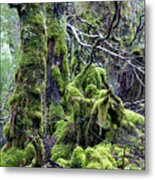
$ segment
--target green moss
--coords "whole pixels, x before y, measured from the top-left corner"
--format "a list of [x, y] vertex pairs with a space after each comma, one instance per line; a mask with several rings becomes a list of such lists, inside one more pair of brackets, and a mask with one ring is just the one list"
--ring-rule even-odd
[[[109, 169], [108, 168], [112, 169], [109, 167], [110, 164], [111, 163], [114, 169], [115, 167], [116, 169], [117, 165], [115, 160], [112, 156], [112, 150], [111, 152], [112, 147], [111, 144], [101, 144], [103, 143], [99, 144], [96, 146], [95, 145], [95, 149], [99, 154], [100, 152], [100, 154], [102, 157], [102, 163], [103, 165], [103, 160], [106, 159], [107, 163], [107, 167], [105, 167], [105, 168]], [[105, 166], [106, 166], [105, 162], [104, 165]], [[108, 161], [110, 162], [109, 164]]]
[[65, 86], [69, 83], [70, 79], [69, 81], [69, 69], [68, 64], [68, 60], [67, 53], [68, 55], [67, 51], [63, 58], [62, 71], [63, 77], [64, 83], [65, 81]]
[[91, 84], [89, 84], [85, 89], [86, 96], [89, 98], [90, 98], [94, 97], [97, 93], [97, 87], [95, 85]]
[[111, 144], [103, 145], [105, 144], [99, 144], [94, 147], [88, 147], [86, 148], [88, 149], [84, 150], [80, 147], [79, 146], [74, 149], [72, 155], [70, 162], [70, 167], [77, 168], [86, 168], [109, 169], [116, 169], [117, 167], [116, 161], [115, 160], [112, 156], [111, 148]]
[[95, 85], [97, 88], [101, 88], [101, 87], [103, 83], [100, 75], [98, 71], [97, 70], [96, 66], [95, 65], [91, 65], [88, 70], [87, 69], [82, 78], [82, 81], [80, 82], [84, 89], [86, 85], [91, 84]]
[[50, 105], [49, 111], [49, 115], [50, 119], [47, 121], [48, 125], [48, 133], [51, 134], [55, 131], [55, 125], [57, 122], [58, 121], [59, 121], [65, 117], [64, 111], [62, 106], [60, 104], [52, 103]]
[[33, 166], [35, 165], [36, 161], [36, 152], [35, 148], [32, 143], [29, 143], [26, 147], [24, 152], [25, 154], [25, 158], [24, 156], [25, 161], [25, 165], [28, 166], [34, 167]]
[[66, 160], [62, 158], [59, 158], [59, 160], [58, 158], [56, 162], [61, 166], [65, 168], [65, 167], [69, 167], [69, 161]]
[[73, 56], [71, 60], [71, 62], [70, 66], [72, 71], [74, 70], [76, 63], [77, 65], [77, 60], [76, 56]]
[[97, 152], [94, 148], [88, 147], [85, 151], [86, 156], [87, 160], [87, 164], [92, 161], [95, 162], [96, 161], [100, 163], [100, 162], [102, 158], [100, 154], [100, 153]]
[[[64, 81], [64, 82], [66, 86], [69, 82], [69, 74], [68, 61], [67, 54], [68, 56], [67, 48], [65, 40], [65, 26], [62, 21], [61, 23], [58, 18], [50, 17], [52, 14], [51, 15], [52, 10], [49, 15], [47, 13], [47, 22], [48, 28], [47, 32], [48, 36], [48, 39], [52, 39], [53, 40], [55, 44], [54, 45], [54, 53], [55, 57], [61, 57], [62, 63], [62, 71], [61, 73], [63, 74], [62, 78]], [[48, 10], [48, 7], [47, 8]]]
[[66, 98], [68, 102], [70, 102], [74, 101], [74, 98], [78, 97], [76, 98], [80, 97], [78, 98], [83, 98], [83, 96], [79, 89], [75, 87], [77, 86], [74, 85], [74, 83], [70, 83], [66, 88]]
[[105, 97], [97, 100], [93, 107], [91, 114], [91, 116], [98, 114], [97, 115], [98, 122], [97, 122], [100, 126], [100, 136], [101, 134], [101, 128], [104, 127], [106, 128], [106, 122], [108, 119], [108, 112], [110, 105], [110, 99], [109, 95], [107, 96], [106, 94]]
[[102, 164], [98, 162], [92, 162], [88, 163], [89, 164], [85, 167], [88, 169], [102, 169]]
[[60, 158], [62, 158], [66, 159], [66, 160], [70, 158], [71, 153], [72, 149], [72, 145], [70, 144], [55, 144], [52, 149], [52, 153], [51, 151], [52, 156], [52, 160], [56, 161]]
[[134, 163], [130, 164], [128, 164], [125, 168], [125, 170], [142, 170], [139, 166]]
[[126, 109], [124, 110], [125, 118], [126, 119], [131, 122], [135, 124], [136, 125], [144, 125], [145, 121], [145, 120], [144, 116], [140, 115], [141, 114], [135, 113], [135, 112], [128, 109]]
[[62, 120], [58, 121], [55, 125], [55, 129], [56, 129], [54, 133], [55, 138], [56, 136], [57, 142], [60, 142], [61, 139], [63, 139], [61, 138], [65, 136], [66, 132], [65, 130], [68, 123], [67, 121]]
[[22, 151], [17, 149], [12, 148], [10, 149], [6, 152], [1, 154], [1, 162], [0, 160], [1, 165], [0, 166], [3, 167], [20, 167], [22, 163], [23, 157]]
[[86, 156], [83, 149], [79, 146], [77, 147], [73, 150], [72, 156], [70, 162], [70, 167], [73, 168], [84, 168], [86, 163]]
[[54, 133], [54, 135], [56, 138], [56, 143], [74, 143], [75, 141], [75, 130], [74, 125], [73, 123], [62, 120], [58, 121], [55, 125], [55, 129], [56, 129]]
[[[21, 54], [19, 70], [17, 72], [15, 76], [16, 87], [12, 96], [9, 100], [10, 105], [12, 113], [10, 129], [9, 130], [8, 141], [10, 145], [14, 145], [19, 148], [24, 148], [24, 144], [27, 139], [26, 131], [30, 130], [32, 135], [34, 133], [32, 129], [35, 129], [35, 133], [42, 134], [42, 118], [41, 107], [42, 101], [40, 96], [44, 87], [43, 83], [45, 74], [45, 61], [47, 53], [47, 39], [46, 34], [45, 19], [44, 15], [40, 9], [40, 3], [31, 5], [27, 4], [21, 4], [17, 7], [22, 10], [20, 14], [21, 34]], [[17, 130], [20, 129], [21, 131]]]
[[51, 72], [54, 83], [55, 81], [58, 86], [61, 93], [63, 92], [64, 86], [63, 77], [62, 79], [61, 73], [58, 67], [58, 66], [53, 65], [51, 69]]
[[8, 121], [5, 125], [3, 129], [3, 134], [5, 138], [6, 139], [7, 139], [9, 134], [8, 135], [9, 131], [10, 121]]
[[107, 75], [105, 69], [104, 69], [100, 67], [96, 67], [96, 71], [97, 71], [101, 79], [101, 81], [104, 85], [107, 81]]
[[104, 98], [105, 96], [108, 92], [108, 90], [103, 89], [99, 91], [99, 98]]
[[31, 110], [29, 113], [28, 111], [28, 115], [33, 119], [38, 120], [40, 121], [42, 117], [42, 113], [39, 111], [34, 111], [32, 112]]
[[112, 142], [115, 136], [115, 132], [116, 133], [112, 128], [111, 130], [107, 132], [105, 138], [108, 142]]
[[[123, 160], [124, 156], [123, 158], [124, 154], [124, 148], [122, 147], [116, 146], [118, 145], [113, 145], [113, 154], [115, 154], [115, 156], [119, 158], [116, 158], [116, 162], [118, 167], [121, 167], [123, 165], [123, 161], [124, 159], [125, 165], [125, 167], [127, 163], [128, 165], [130, 158], [126, 158], [125, 156], [125, 160], [124, 158]], [[125, 148], [125, 155], [128, 156], [132, 155], [130, 153], [130, 149], [129, 148]]]
[[43, 141], [39, 135], [35, 135], [37, 136], [34, 136], [32, 143], [35, 149], [36, 155], [35, 153], [36, 157], [36, 160], [35, 167], [42, 167], [42, 166], [44, 162], [44, 153], [45, 155], [44, 150], [44, 146]]
[[22, 98], [25, 94], [24, 88], [22, 87], [17, 87], [16, 90], [15, 89], [11, 97], [9, 98], [8, 103], [8, 104], [12, 106]]
[[34, 147], [30, 142], [24, 150], [22, 149], [10, 148], [8, 151], [4, 152], [1, 153], [1, 157], [0, 166], [3, 167], [24, 167], [32, 163], [32, 162], [35, 157], [35, 151]]

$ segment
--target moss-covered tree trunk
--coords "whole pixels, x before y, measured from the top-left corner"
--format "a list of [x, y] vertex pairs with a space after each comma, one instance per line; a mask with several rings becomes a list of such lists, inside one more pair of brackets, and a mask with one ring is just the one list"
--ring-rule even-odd
[[47, 47], [46, 43], [45, 20], [41, 8], [40, 4], [17, 4], [12, 6], [17, 8], [20, 19], [21, 37], [21, 49], [22, 53], [19, 67], [18, 71], [15, 76], [16, 87], [12, 96], [10, 100], [11, 110], [12, 111], [10, 125], [9, 123], [8, 141], [11, 146], [22, 148], [24, 147], [26, 142], [29, 138], [34, 136], [38, 134], [42, 136], [43, 130], [42, 105], [44, 90], [44, 84], [45, 68]]
[[68, 66], [67, 57], [67, 49], [65, 41], [65, 23], [64, 8], [64, 4], [62, 3], [55, 3], [53, 4], [49, 3], [51, 4], [46, 4], [47, 31], [47, 35], [48, 39], [47, 42], [48, 50], [47, 63], [46, 84], [46, 94], [47, 116], [47, 125], [46, 134], [48, 131], [48, 134], [52, 134], [54, 130], [54, 125], [53, 120], [56, 121], [62, 118], [61, 115], [63, 115], [63, 110], [61, 104], [63, 95], [64, 95], [65, 86], [68, 84], [69, 80]]
[[[47, 137], [47, 135], [52, 135], [54, 131], [54, 125], [56, 121], [61, 119], [64, 114], [64, 111], [62, 107], [63, 93], [64, 95], [65, 87], [69, 81], [68, 65], [67, 58], [67, 48], [65, 42], [65, 19], [63, 15], [63, 3], [45, 4], [38, 4], [11, 4], [10, 6], [17, 9], [20, 18], [21, 38], [21, 49], [22, 53], [19, 68], [15, 76], [16, 87], [12, 96], [10, 99], [11, 111], [11, 121], [9, 122], [6, 134], [8, 142], [6, 148], [10, 147], [25, 148], [29, 142], [32, 142], [37, 152], [44, 152], [40, 149], [43, 143], [41, 141]], [[41, 161], [43, 162], [43, 154], [39, 153], [38, 156], [39, 160], [36, 164], [41, 167]], [[40, 142], [37, 148], [37, 145], [34, 140], [35, 139]], [[42, 160], [40, 159], [42, 155]]]

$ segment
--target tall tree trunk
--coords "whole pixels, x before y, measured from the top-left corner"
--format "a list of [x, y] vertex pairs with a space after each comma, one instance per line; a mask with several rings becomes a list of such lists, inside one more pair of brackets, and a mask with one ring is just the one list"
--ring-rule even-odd
[[[67, 49], [65, 41], [65, 23], [64, 8], [64, 4], [62, 3], [47, 4], [49, 3], [46, 4], [47, 29], [48, 38], [47, 42], [48, 50], [47, 62], [46, 83], [46, 99], [47, 111], [47, 116], [48, 122], [47, 120], [48, 133], [52, 135], [54, 128], [53, 117], [55, 122], [57, 120], [60, 118], [55, 116], [58, 114], [63, 114], [61, 104], [62, 95], [64, 94], [65, 86], [68, 84], [69, 80], [68, 63], [67, 58], [68, 52], [67, 54]], [[58, 113], [57, 112], [57, 111], [62, 111]]]
[[9, 145], [24, 148], [25, 143], [38, 134], [42, 136], [43, 134], [45, 139], [47, 135], [52, 135], [55, 122], [61, 118], [56, 114], [63, 115], [64, 113], [61, 102], [65, 88], [69, 81], [69, 77], [67, 55], [68, 55], [65, 40], [65, 28], [64, 3], [58, 3], [50, 4], [52, 3], [41, 4], [37, 4], [14, 4], [9, 6], [17, 8], [20, 19], [21, 33], [21, 46], [22, 54], [20, 66], [15, 76], [16, 88], [10, 100], [12, 115], [8, 135], [8, 139]]
[[14, 4], [16, 5], [9, 5], [17, 8], [20, 19], [21, 35], [21, 48], [22, 54], [19, 68], [15, 76], [16, 87], [12, 96], [10, 100], [11, 109], [12, 113], [11, 119], [9, 127], [8, 138], [9, 145], [21, 148], [24, 148], [26, 142], [30, 137], [34, 137], [38, 134], [41, 136], [43, 132], [43, 125], [42, 102], [42, 97], [45, 92], [44, 81], [45, 77], [45, 69], [47, 49], [46, 39], [45, 24], [45, 19], [43, 14], [41, 10], [41, 4]]

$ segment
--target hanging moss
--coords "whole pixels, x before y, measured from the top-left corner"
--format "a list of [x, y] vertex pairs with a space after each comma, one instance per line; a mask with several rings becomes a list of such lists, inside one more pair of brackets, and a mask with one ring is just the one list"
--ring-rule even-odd
[[100, 126], [100, 134], [99, 132], [100, 136], [102, 132], [102, 127], [104, 127], [105, 129], [106, 122], [108, 119], [108, 112], [110, 105], [110, 98], [109, 96], [105, 96], [104, 98], [97, 100], [93, 107], [91, 115], [92, 116], [97, 114], [97, 116], [98, 122], [97, 122]]
[[77, 60], [76, 56], [73, 56], [71, 60], [70, 69], [71, 67], [72, 74], [74, 72], [76, 64], [77, 64]]
[[105, 69], [104, 69], [100, 67], [96, 67], [96, 71], [97, 71], [101, 79], [101, 81], [104, 85], [107, 81], [107, 75]]
[[95, 65], [91, 65], [87, 71], [85, 73], [83, 78], [82, 79], [82, 86], [85, 87], [85, 85], [92, 84], [94, 84], [97, 88], [101, 88], [104, 84], [106, 82], [106, 78], [107, 79], [105, 70], [102, 68], [96, 67]]
[[85, 91], [85, 93], [88, 98], [91, 98], [96, 97], [94, 96], [98, 94], [98, 90], [96, 86], [92, 84], [88, 84], [90, 85], [86, 86]]
[[64, 112], [64, 111], [61, 105], [59, 104], [57, 104], [51, 103], [50, 108], [50, 113], [51, 111], [50, 116], [52, 118], [56, 118], [60, 119], [63, 118]]
[[66, 98], [68, 102], [70, 102], [74, 101], [74, 98], [79, 97], [79, 98], [83, 98], [83, 96], [79, 89], [75, 87], [77, 86], [74, 85], [74, 83], [70, 83], [66, 88]]

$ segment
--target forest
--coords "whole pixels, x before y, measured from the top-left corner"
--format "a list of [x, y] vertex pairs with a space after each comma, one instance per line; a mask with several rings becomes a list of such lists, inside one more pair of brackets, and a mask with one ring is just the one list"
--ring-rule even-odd
[[104, 169], [109, 170], [145, 170], [145, 6], [143, 0], [129, 1], [66, 2], [38, 3], [26, 3], [0, 4], [0, 109], [0, 167], [16, 167], [69, 168]]

